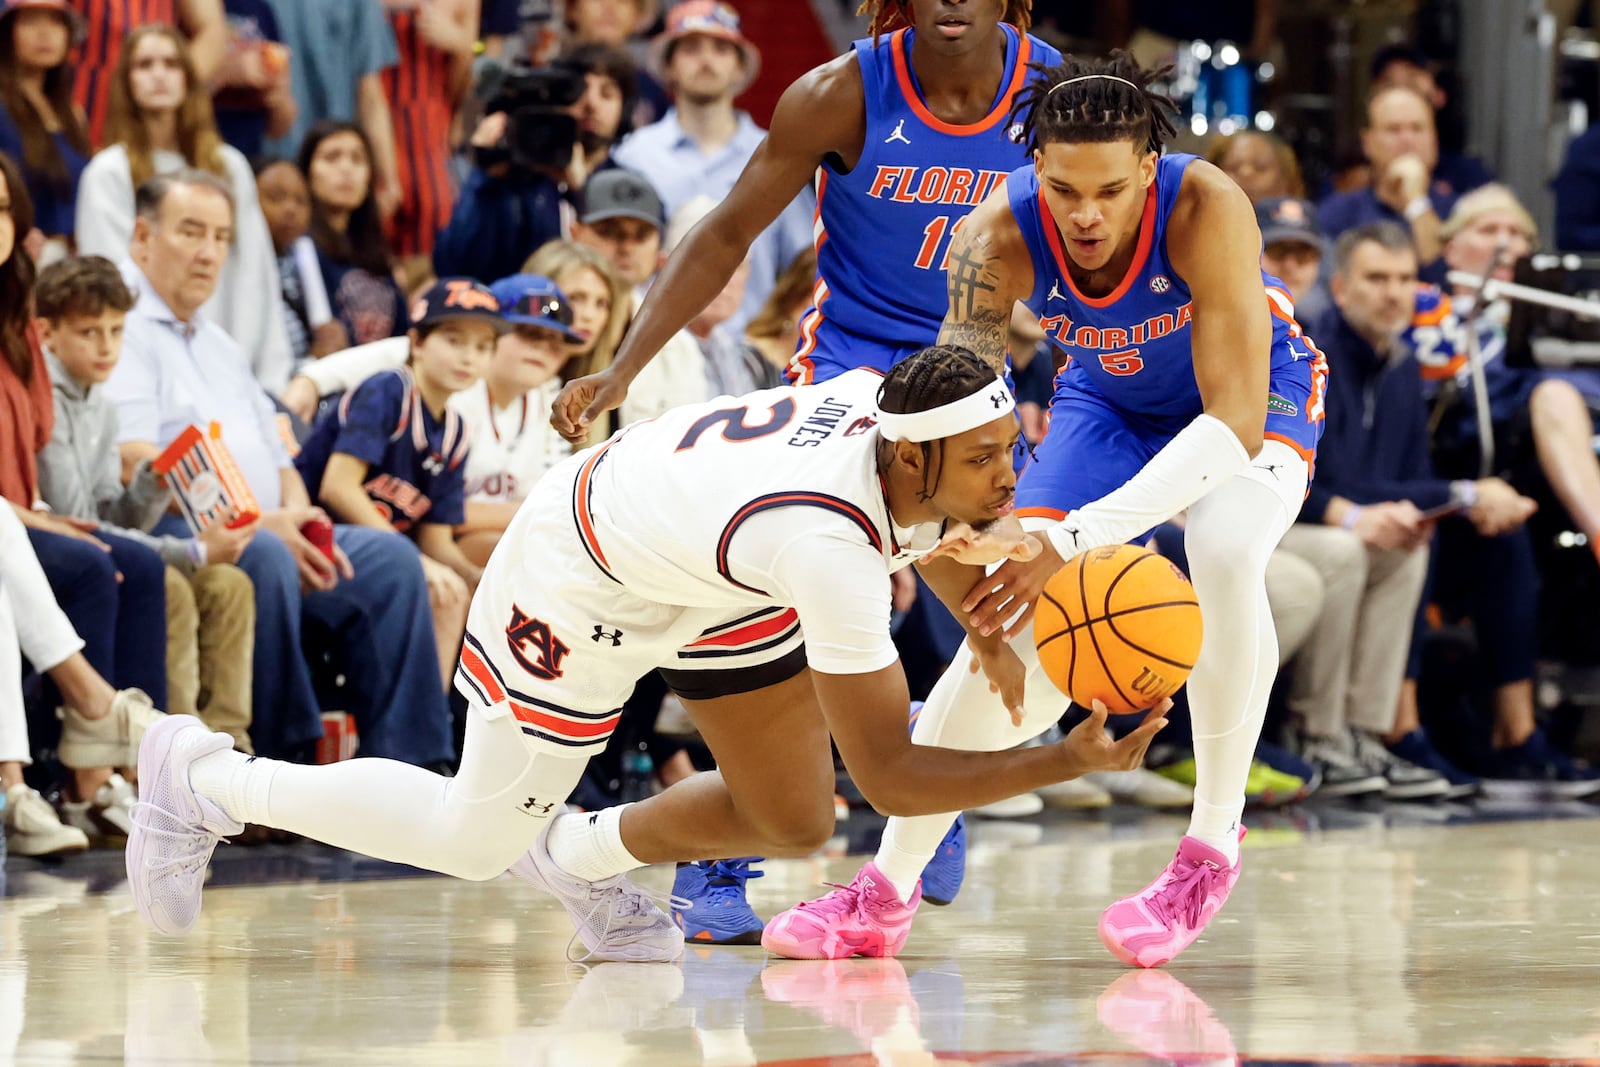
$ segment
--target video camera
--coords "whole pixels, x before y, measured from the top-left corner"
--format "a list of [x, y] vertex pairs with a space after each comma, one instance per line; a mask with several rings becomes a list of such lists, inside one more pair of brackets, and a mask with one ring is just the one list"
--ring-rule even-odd
[[1508, 331], [1507, 360], [1514, 365], [1571, 366], [1600, 364], [1600, 256], [1589, 254], [1536, 253], [1517, 262], [1514, 272], [1514, 284], [1549, 293], [1543, 301], [1534, 299], [1539, 293], [1514, 293]]
[[538, 67], [519, 61], [508, 67], [492, 61], [484, 64], [478, 75], [478, 91], [485, 115], [503, 111], [507, 117], [505, 147], [480, 154], [480, 166], [495, 160], [484, 156], [507, 158], [514, 170], [529, 174], [564, 171], [570, 163], [578, 137], [577, 119], [568, 111], [584, 95], [586, 84], [584, 73], [558, 61]]

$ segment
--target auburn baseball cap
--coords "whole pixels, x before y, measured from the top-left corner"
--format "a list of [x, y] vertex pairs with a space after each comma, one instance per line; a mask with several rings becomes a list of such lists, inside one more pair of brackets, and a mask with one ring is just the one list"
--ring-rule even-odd
[[1277, 243], [1292, 242], [1310, 245], [1322, 250], [1324, 237], [1317, 225], [1314, 206], [1308, 201], [1291, 197], [1265, 199], [1256, 205], [1257, 218], [1264, 246]]
[[611, 218], [624, 217], [638, 219], [649, 223], [660, 229], [664, 227], [664, 207], [659, 195], [651, 183], [640, 174], [618, 167], [605, 169], [589, 178], [584, 194], [584, 208], [580, 221], [589, 224]]
[[87, 26], [82, 16], [64, 0], [0, 0], [0, 22], [14, 12], [29, 9], [39, 9], [52, 11], [60, 14], [68, 26], [72, 43], [80, 43], [86, 38]]
[[569, 340], [577, 342], [584, 340], [572, 329], [573, 311], [565, 295], [550, 277], [532, 274], [517, 274], [495, 281], [490, 289], [500, 304], [502, 318], [510, 324], [536, 326], [556, 332]]
[[416, 299], [410, 310], [411, 324], [414, 328], [428, 326], [455, 319], [475, 319], [491, 324], [500, 335], [514, 328], [500, 313], [500, 303], [493, 291], [473, 279], [457, 277], [440, 279], [430, 286]]

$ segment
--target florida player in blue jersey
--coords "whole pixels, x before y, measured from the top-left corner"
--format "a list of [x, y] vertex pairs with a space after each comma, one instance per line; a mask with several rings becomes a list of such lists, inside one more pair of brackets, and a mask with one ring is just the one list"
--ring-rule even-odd
[[1028, 159], [1009, 118], [1014, 99], [1030, 78], [1028, 63], [1059, 63], [1058, 51], [1027, 34], [1032, 0], [867, 0], [862, 11], [872, 14], [871, 37], [855, 42], [851, 51], [806, 73], [785, 91], [774, 113], [769, 137], [755, 152], [730, 194], [678, 245], [648, 295], [610, 369], [569, 383], [553, 406], [552, 421], [565, 435], [578, 440], [595, 418], [619, 405], [633, 379], [661, 347], [715, 297], [740, 263], [752, 241], [807, 184], [816, 184], [818, 278], [789, 376], [797, 384], [812, 384], [864, 365], [884, 371], [936, 338], [945, 310], [945, 264], [956, 229], [1005, 175]]
[[[951, 248], [943, 341], [962, 344], [1001, 367], [1014, 301], [1025, 301], [1071, 361], [1058, 378], [1049, 431], [1018, 483], [1017, 514], [1050, 543], [1035, 561], [1007, 564], [973, 584], [963, 604], [976, 631], [930, 696], [913, 734], [918, 743], [987, 750], [1007, 748], [1039, 733], [1064, 712], [1065, 700], [1040, 670], [1027, 622], [1043, 583], [1074, 555], [1097, 546], [1144, 539], [1150, 529], [1188, 508], [1186, 549], [1207, 630], [1189, 684], [1198, 777], [1193, 818], [1173, 861], [1148, 888], [1109, 907], [1100, 921], [1101, 938], [1119, 958], [1139, 966], [1159, 966], [1187, 947], [1221, 907], [1237, 878], [1245, 784], [1278, 660], [1264, 582], [1266, 560], [1301, 508], [1321, 427], [1326, 363], [1295, 322], [1287, 289], [1260, 269], [1261, 238], [1249, 199], [1222, 171], [1190, 154], [1162, 155], [1171, 104], [1147, 88], [1157, 75], [1119, 52], [1109, 61], [1069, 59], [1028, 88], [1018, 106], [1034, 162], [1012, 173], [970, 216]], [[955, 816], [891, 820], [878, 855], [851, 886], [784, 913], [770, 922], [762, 943], [785, 955], [826, 955], [843, 943], [839, 929], [870, 928], [872, 944], [903, 945], [911, 917], [890, 911], [905, 929], [884, 937], [877, 914], [859, 906], [858, 882], [891, 883], [902, 902], [915, 893], [917, 874]], [[1023, 714], [1009, 720], [990, 693], [988, 679], [1008, 677], [1007, 691], [1024, 688]]]
[[[788, 369], [791, 383], [813, 385], [860, 366], [886, 371], [936, 338], [946, 309], [945, 266], [955, 233], [966, 217], [1028, 155], [1010, 118], [1014, 101], [1031, 76], [1029, 63], [1059, 63], [1057, 50], [1027, 34], [1032, 0], [866, 0], [871, 34], [845, 54], [807, 73], [786, 90], [774, 113], [770, 135], [754, 154], [729, 196], [676, 248], [639, 311], [611, 368], [568, 384], [554, 405], [551, 422], [571, 440], [581, 440], [595, 418], [620, 405], [630, 383], [660, 348], [718, 294], [754, 240], [805, 185], [815, 183], [818, 272], [811, 309], [801, 318], [801, 341]], [[694, 902], [690, 934], [710, 943], [754, 941], [762, 925], [743, 899], [747, 862], [709, 864], [681, 871], [674, 893]], [[960, 884], [957, 873], [928, 886], [928, 899], [945, 904]], [[959, 857], [958, 829], [944, 857]]]

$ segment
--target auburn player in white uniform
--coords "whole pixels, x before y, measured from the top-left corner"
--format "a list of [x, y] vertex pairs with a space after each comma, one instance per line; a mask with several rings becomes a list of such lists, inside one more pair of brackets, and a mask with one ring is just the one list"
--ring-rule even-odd
[[[560, 898], [594, 958], [669, 961], [682, 953], [683, 933], [624, 873], [643, 864], [745, 854], [792, 855], [814, 852], [833, 830], [831, 734], [855, 781], [878, 810], [904, 816], [980, 805], [1086, 772], [1135, 766], [1163, 720], [1158, 708], [1136, 732], [1112, 744], [1097, 717], [1057, 746], [1004, 752], [965, 752], [912, 745], [905, 730], [906, 683], [889, 637], [890, 573], [920, 556], [945, 555], [969, 564], [1033, 555], [1039, 546], [1009, 517], [1015, 482], [1009, 457], [1018, 432], [1010, 393], [993, 371], [965, 348], [930, 347], [880, 376], [856, 370], [822, 385], [772, 390], [679, 408], [566, 460], [538, 483], [490, 560], [470, 614], [457, 683], [471, 703], [464, 758], [453, 780], [393, 761], [365, 758], [315, 768], [245, 757], [193, 717], [173, 716], [146, 734], [140, 756], [141, 803], [126, 855], [139, 913], [159, 932], [182, 933], [197, 919], [206, 862], [219, 837], [258, 822], [365, 854], [472, 879], [490, 879], [508, 869]], [[661, 667], [710, 747], [721, 769], [684, 780], [649, 800], [585, 815], [558, 815], [590, 755], [602, 748], [638, 676]], [[958, 576], [934, 587], [958, 599], [968, 583], [951, 560], [936, 558]]]

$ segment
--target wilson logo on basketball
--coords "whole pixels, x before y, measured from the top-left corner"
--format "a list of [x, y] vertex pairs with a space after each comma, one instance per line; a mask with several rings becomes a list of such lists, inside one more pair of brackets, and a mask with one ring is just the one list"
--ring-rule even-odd
[[1152, 705], [1174, 694], [1180, 686], [1145, 665], [1130, 685], [1132, 691], [1147, 699]]

